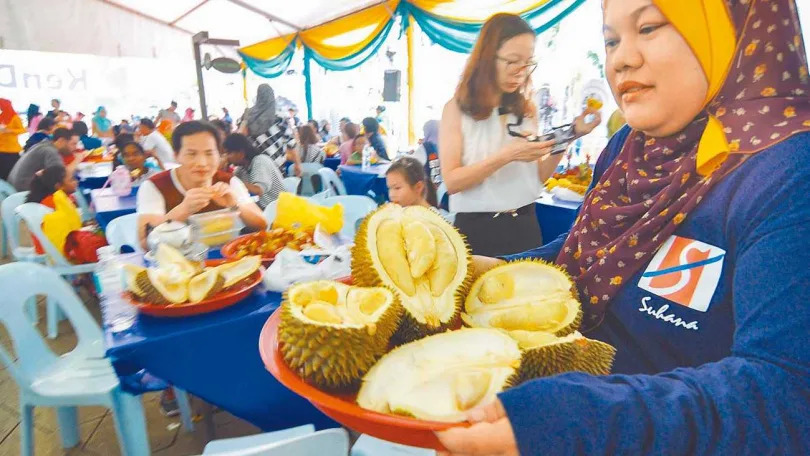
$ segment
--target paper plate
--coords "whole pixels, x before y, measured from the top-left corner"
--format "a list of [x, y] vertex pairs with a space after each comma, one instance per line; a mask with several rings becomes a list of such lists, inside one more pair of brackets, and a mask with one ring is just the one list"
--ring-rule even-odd
[[280, 320], [280, 311], [276, 310], [265, 323], [259, 338], [259, 347], [260, 355], [267, 369], [279, 382], [292, 391], [310, 401], [315, 407], [334, 420], [351, 429], [380, 439], [411, 446], [440, 450], [445, 450], [433, 432], [449, 429], [453, 427], [467, 427], [469, 423], [447, 423], [428, 421], [379, 413], [364, 409], [355, 403], [355, 394], [339, 395], [323, 391], [307, 383], [295, 372], [288, 367], [279, 350], [278, 327]]
[[[197, 303], [188, 303], [176, 305], [160, 305], [142, 302], [129, 292], [122, 293], [142, 314], [158, 317], [180, 317], [198, 315], [220, 310], [236, 304], [251, 294], [254, 288], [262, 282], [263, 268], [261, 268], [248, 277], [211, 298]], [[206, 266], [215, 266], [227, 262], [224, 260], [206, 260]]]

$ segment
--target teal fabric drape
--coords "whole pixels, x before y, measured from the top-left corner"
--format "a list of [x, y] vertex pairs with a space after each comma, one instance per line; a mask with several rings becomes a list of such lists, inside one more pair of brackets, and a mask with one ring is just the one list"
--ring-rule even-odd
[[313, 53], [310, 49], [306, 48], [304, 50], [304, 58], [303, 75], [305, 79], [305, 99], [307, 106], [307, 119], [313, 119], [312, 89], [311, 70], [311, 62]]
[[248, 68], [256, 74], [266, 78], [274, 78], [283, 74], [287, 69], [294, 55], [297, 40], [293, 40], [287, 48], [278, 57], [268, 60], [261, 60], [250, 57], [240, 51], [238, 52]]
[[[410, 13], [423, 32], [435, 43], [449, 50], [460, 53], [470, 53], [474, 45], [483, 23], [475, 23], [456, 21], [436, 16], [413, 6], [404, 1], [399, 8], [404, 16], [402, 31], [410, 25], [407, 20], [407, 14]], [[554, 26], [584, 3], [586, 0], [552, 0], [534, 11], [525, 12], [522, 16], [532, 27], [537, 35]]]

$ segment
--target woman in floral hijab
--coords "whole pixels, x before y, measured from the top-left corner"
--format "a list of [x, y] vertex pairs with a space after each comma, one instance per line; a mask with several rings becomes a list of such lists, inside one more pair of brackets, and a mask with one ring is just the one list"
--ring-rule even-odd
[[[612, 91], [629, 124], [614, 137], [596, 165], [594, 181], [571, 232], [553, 243], [507, 259], [540, 258], [558, 263], [574, 279], [585, 315], [580, 331], [617, 347], [612, 376], [598, 377], [575, 372], [534, 380], [502, 393], [495, 402], [470, 411], [471, 428], [447, 431], [438, 435], [451, 454], [810, 454], [810, 337], [810, 307], [806, 303], [810, 285], [810, 82], [795, 0], [604, 0], [606, 71]], [[479, 273], [503, 260], [476, 258]]]

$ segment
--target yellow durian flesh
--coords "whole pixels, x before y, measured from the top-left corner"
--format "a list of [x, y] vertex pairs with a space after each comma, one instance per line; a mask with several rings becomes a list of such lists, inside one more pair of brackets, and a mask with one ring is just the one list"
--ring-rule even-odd
[[[148, 269], [138, 274], [136, 280], [138, 287], [144, 291], [144, 295], [142, 299], [146, 302], [156, 304], [180, 304], [188, 301], [188, 280], [177, 280], [178, 275], [163, 269]], [[181, 273], [180, 278], [185, 277]]]
[[[358, 385], [362, 376], [388, 349], [390, 341], [399, 323], [402, 310], [394, 293], [384, 288], [362, 288], [329, 281], [317, 281], [293, 285], [286, 293], [281, 308], [281, 322], [279, 328], [280, 349], [285, 362], [304, 379], [319, 387], [332, 390], [350, 390]], [[332, 302], [321, 299], [335, 297]]]
[[255, 255], [253, 256], [247, 256], [234, 262], [226, 263], [217, 267], [218, 272], [224, 278], [224, 288], [230, 287], [250, 276], [256, 272], [261, 266], [261, 257]]
[[171, 270], [189, 280], [198, 273], [200, 268], [189, 260], [179, 251], [173, 247], [164, 243], [160, 243], [157, 248], [154, 257], [160, 269]]
[[471, 280], [472, 267], [468, 249], [462, 236], [436, 212], [424, 207], [403, 207], [393, 204], [387, 204], [365, 218], [358, 231], [353, 249], [352, 274], [356, 284], [367, 286], [384, 286], [396, 292], [404, 310], [403, 322], [396, 337], [397, 343], [403, 343], [446, 330], [457, 323], [462, 301]]
[[536, 260], [523, 260], [496, 267], [479, 277], [473, 285], [465, 303], [465, 309], [462, 319], [468, 326], [497, 328], [505, 330], [540, 331], [562, 336], [570, 334], [578, 329], [582, 316], [581, 306], [577, 299], [573, 282], [567, 274], [555, 266]]
[[206, 270], [192, 278], [188, 284], [188, 296], [189, 302], [194, 303], [200, 302], [213, 296], [223, 288], [225, 282], [224, 278], [220, 275], [217, 269], [212, 268]]
[[445, 422], [464, 422], [468, 410], [491, 402], [497, 394], [510, 386], [516, 379], [520, 367], [521, 353], [516, 342], [503, 332], [491, 329], [463, 329], [434, 335], [400, 346], [383, 357], [366, 375], [356, 400], [361, 407], [378, 412], [411, 416], [421, 419]]

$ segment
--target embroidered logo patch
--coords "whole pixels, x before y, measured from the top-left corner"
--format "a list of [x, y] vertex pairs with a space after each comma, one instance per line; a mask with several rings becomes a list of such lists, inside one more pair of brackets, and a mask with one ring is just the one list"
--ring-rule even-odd
[[709, 304], [718, 284], [722, 270], [725, 250], [699, 241], [672, 235], [661, 247], [651, 261], [639, 281], [639, 287], [661, 297], [681, 305], [703, 312], [708, 310]]

